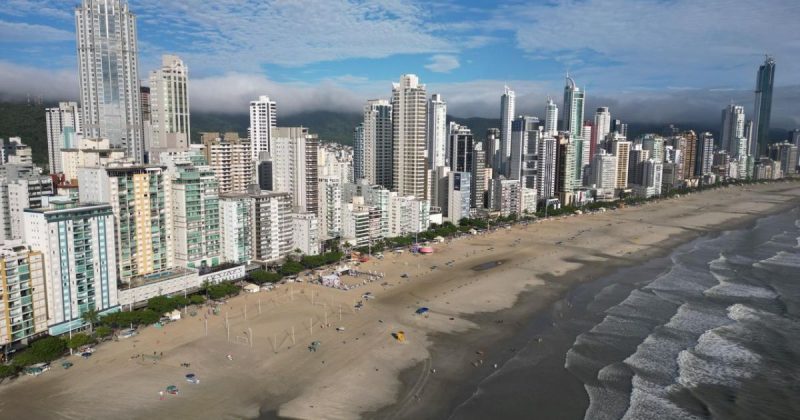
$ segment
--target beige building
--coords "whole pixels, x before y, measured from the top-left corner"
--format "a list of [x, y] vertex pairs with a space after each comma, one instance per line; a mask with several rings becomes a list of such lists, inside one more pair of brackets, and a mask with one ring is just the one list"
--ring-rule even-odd
[[629, 164], [629, 158], [631, 147], [631, 143], [624, 140], [614, 140], [612, 147], [612, 153], [617, 159], [617, 164], [615, 188], [618, 189], [623, 189], [627, 187]]
[[420, 84], [417, 75], [409, 74], [401, 76], [400, 83], [393, 83], [392, 108], [393, 148], [393, 181], [392, 190], [396, 191], [402, 196], [412, 195], [419, 199], [427, 199], [426, 158], [427, 128], [427, 108], [428, 102], [425, 84]]
[[76, 148], [62, 148], [60, 152], [61, 156], [60, 162], [65, 179], [72, 182], [77, 180], [78, 167], [105, 167], [109, 162], [125, 160], [125, 151], [120, 148], [112, 148], [108, 139], [98, 138], [78, 138]]
[[190, 142], [190, 113], [188, 93], [188, 68], [179, 57], [172, 55], [163, 55], [161, 67], [151, 72], [149, 76], [150, 94], [150, 120], [149, 149], [151, 156], [151, 161], [157, 161], [159, 151], [184, 150], [188, 149]]
[[27, 340], [47, 332], [47, 304], [45, 292], [44, 258], [41, 252], [30, 250], [20, 243], [8, 243], [0, 247], [0, 348], [4, 349], [17, 343], [27, 344]]
[[217, 180], [220, 194], [242, 194], [247, 192], [248, 185], [254, 182], [254, 164], [250, 156], [250, 142], [246, 139], [239, 138], [238, 133], [229, 132], [220, 137], [220, 133], [209, 132], [201, 134], [201, 140], [205, 147], [205, 157]]

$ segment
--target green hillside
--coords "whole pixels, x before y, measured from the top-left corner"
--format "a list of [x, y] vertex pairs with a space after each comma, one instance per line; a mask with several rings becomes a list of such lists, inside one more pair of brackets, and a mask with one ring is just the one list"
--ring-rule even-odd
[[29, 105], [26, 103], [18, 103], [0, 102], [0, 138], [6, 139], [10, 137], [21, 137], [24, 143], [32, 148], [34, 162], [46, 166], [48, 162], [47, 151], [47, 141], [45, 115], [44, 110], [50, 104], [36, 105]]

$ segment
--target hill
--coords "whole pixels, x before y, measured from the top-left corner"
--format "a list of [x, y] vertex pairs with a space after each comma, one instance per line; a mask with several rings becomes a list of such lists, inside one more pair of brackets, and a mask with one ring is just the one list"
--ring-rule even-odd
[[[0, 102], [0, 138], [18, 136], [32, 148], [34, 161], [43, 165], [47, 165], [47, 149], [46, 128], [44, 108], [56, 105], [47, 103], [41, 104], [30, 104], [22, 102]], [[278, 125], [283, 126], [306, 126], [313, 133], [317, 133], [322, 141], [352, 145], [354, 127], [363, 120], [361, 114], [330, 111], [310, 111], [287, 116], [278, 115]], [[194, 113], [192, 115], [192, 130], [191, 137], [194, 142], [199, 142], [199, 132], [214, 131], [222, 132], [235, 131], [245, 137], [249, 124], [249, 114]], [[487, 129], [500, 126], [499, 119], [475, 117], [464, 118], [448, 115], [447, 119], [469, 127], [477, 139], [484, 139]], [[629, 137], [634, 138], [645, 133], [665, 133], [669, 124], [641, 123], [630, 122], [629, 127]], [[683, 130], [692, 129], [698, 132], [709, 131], [719, 138], [719, 124], [714, 121], [701, 121], [699, 122], [679, 122], [674, 124]], [[788, 130], [780, 128], [772, 128], [769, 135], [774, 141], [786, 139]]]

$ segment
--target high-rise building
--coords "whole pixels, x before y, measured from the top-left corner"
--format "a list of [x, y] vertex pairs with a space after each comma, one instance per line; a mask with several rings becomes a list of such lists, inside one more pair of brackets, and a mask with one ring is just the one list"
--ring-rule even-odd
[[319, 221], [316, 214], [307, 212], [303, 213], [291, 213], [292, 233], [292, 250], [299, 249], [302, 254], [307, 255], [318, 255], [320, 252]]
[[113, 146], [124, 149], [128, 155], [138, 163], [144, 162], [144, 148], [140, 104], [140, 89], [138, 75], [138, 52], [136, 34], [136, 19], [125, 0], [83, 0], [81, 6], [75, 9], [77, 43], [80, 77], [82, 129], [85, 136], [108, 138]]
[[611, 115], [608, 107], [598, 107], [594, 116], [594, 123], [592, 137], [592, 142], [595, 146], [595, 147], [601, 143], [611, 131]]
[[608, 153], [603, 149], [599, 149], [597, 154], [592, 157], [591, 171], [589, 181], [591, 187], [608, 191], [612, 191], [616, 188], [617, 182], [617, 156]]
[[759, 68], [755, 92], [754, 118], [753, 121], [754, 128], [750, 146], [750, 155], [757, 159], [767, 151], [767, 147], [769, 143], [769, 133], [774, 80], [775, 72], [775, 60], [771, 57], [767, 55], [764, 62]]
[[521, 183], [517, 180], [506, 179], [503, 177], [493, 179], [490, 185], [490, 208], [495, 211], [499, 212], [501, 216], [506, 217], [512, 214], [521, 214], [522, 194]]
[[485, 145], [486, 145], [485, 149], [487, 154], [487, 166], [492, 168], [494, 174], [500, 174], [502, 167], [502, 162], [500, 129], [496, 128], [488, 128], [486, 134]]
[[253, 161], [251, 157], [251, 149], [250, 142], [246, 139], [239, 138], [237, 133], [229, 132], [220, 137], [220, 133], [210, 132], [201, 134], [201, 141], [204, 146], [206, 160], [213, 171], [218, 183], [219, 194], [241, 194], [246, 193], [248, 185], [254, 182], [253, 176], [255, 171]]
[[650, 157], [654, 159], [657, 162], [664, 162], [664, 148], [665, 146], [663, 137], [653, 134], [646, 134], [642, 139], [642, 149], [650, 151]]
[[471, 174], [468, 172], [450, 172], [448, 175], [448, 207], [447, 216], [449, 220], [455, 224], [463, 218], [469, 218], [470, 203], [472, 195], [470, 190], [471, 186]]
[[425, 150], [427, 139], [427, 96], [424, 84], [420, 84], [417, 76], [412, 74], [401, 76], [399, 83], [393, 83], [392, 110], [393, 144], [393, 189], [403, 196], [412, 195], [420, 199], [427, 199], [426, 165]]
[[317, 214], [319, 207], [318, 178], [318, 156], [319, 140], [316, 134], [309, 134], [308, 129], [304, 127], [278, 127], [273, 129], [272, 141], [273, 177], [273, 183], [274, 191], [291, 193], [293, 212], [302, 213], [308, 212]]
[[0, 304], [0, 312], [4, 314], [0, 319], [0, 348], [6, 350], [17, 344], [26, 344], [32, 339], [47, 332], [48, 318], [45, 280], [44, 259], [41, 252], [31, 250], [19, 243], [7, 243], [0, 246]]
[[136, 283], [138, 278], [151, 274], [165, 272], [174, 268], [174, 258], [172, 234], [172, 208], [168, 186], [169, 181], [163, 167], [157, 166], [141, 166], [112, 164], [104, 168], [85, 167], [78, 170], [80, 202], [110, 203], [113, 211], [117, 245], [116, 250], [116, 263], [117, 277], [124, 283]]
[[62, 148], [60, 153], [61, 157], [60, 159], [65, 180], [77, 185], [77, 178], [78, 168], [83, 167], [104, 167], [111, 162], [118, 161], [125, 161], [125, 150], [117, 148], [112, 148], [108, 139], [100, 139], [79, 137], [75, 145], [70, 148]]
[[[356, 180], [367, 178], [365, 161], [367, 160], [366, 155], [366, 148], [364, 130], [364, 123], [361, 123], [355, 127], [353, 135], [353, 178]], [[374, 169], [374, 165], [370, 165], [370, 169]], [[372, 161], [374, 163], [374, 157]]]
[[634, 144], [629, 152], [628, 173], [628, 184], [632, 184], [641, 185], [643, 177], [643, 170], [642, 163], [650, 159], [650, 151], [643, 149], [642, 144]]
[[798, 147], [791, 143], [785, 141], [780, 143], [776, 143], [769, 146], [768, 153], [769, 158], [774, 161], [779, 162], [781, 170], [784, 176], [791, 175], [797, 173], [798, 161]]
[[682, 134], [681, 138], [685, 141], [680, 141], [680, 145], [682, 157], [683, 171], [683, 179], [687, 180], [695, 177], [697, 161], [697, 157], [698, 139], [696, 133], [691, 130]]
[[277, 126], [277, 104], [268, 97], [262, 95], [256, 100], [250, 101], [250, 125], [249, 129], [250, 151], [251, 160], [257, 161], [261, 152], [268, 152], [272, 153], [272, 145], [271, 143], [272, 129]]
[[500, 173], [508, 175], [511, 150], [511, 140], [512, 124], [515, 114], [515, 92], [505, 85], [504, 93], [501, 97], [500, 144], [501, 151], [500, 162], [500, 166], [495, 169], [495, 173], [500, 174]]
[[627, 186], [629, 166], [629, 162], [631, 146], [630, 142], [626, 141], [624, 137], [620, 137], [612, 143], [612, 154], [617, 157], [617, 175], [615, 187], [617, 189], [625, 189]]
[[48, 108], [45, 110], [46, 114], [46, 124], [48, 147], [48, 157], [50, 173], [55, 174], [63, 172], [61, 157], [61, 149], [73, 147], [73, 144], [76, 133], [81, 133], [80, 121], [81, 117], [80, 109], [76, 102], [60, 102], [58, 107]]
[[443, 100], [440, 94], [433, 94], [430, 99], [428, 105], [428, 142], [427, 146], [428, 154], [428, 167], [432, 169], [446, 164], [446, 147], [448, 134], [446, 117], [447, 113], [447, 108], [446, 101]]
[[564, 103], [563, 107], [564, 123], [564, 131], [569, 132], [574, 138], [582, 136], [582, 129], [583, 125], [585, 92], [580, 89], [575, 83], [574, 79], [567, 75], [566, 80], [566, 84], [564, 90]]
[[700, 177], [710, 174], [713, 165], [714, 139], [712, 134], [708, 132], [703, 132], [697, 139], [696, 161], [695, 168], [695, 176]]
[[[392, 188], [393, 155], [392, 126], [392, 106], [387, 100], [378, 99], [369, 100], [364, 108], [363, 136], [364, 150], [364, 176], [353, 180], [366, 179], [372, 184], [380, 185], [388, 189]], [[354, 167], [356, 166], [355, 159], [355, 149], [354, 152]]]
[[789, 132], [790, 143], [791, 143], [799, 148], [800, 148], [800, 129], [795, 129], [795, 130]]
[[350, 200], [343, 203], [342, 210], [342, 239], [353, 246], [358, 247], [369, 246], [376, 241], [382, 239], [381, 230], [381, 211], [377, 207], [366, 204], [363, 196], [353, 196]]
[[275, 261], [292, 253], [293, 237], [291, 215], [292, 199], [289, 193], [283, 192], [271, 192], [261, 191], [255, 186], [251, 186], [247, 195], [249, 199], [251, 207], [250, 213], [252, 218], [251, 245], [252, 259], [260, 263], [265, 263]]
[[737, 105], [731, 104], [722, 110], [721, 149], [728, 152], [732, 155], [738, 155], [738, 151], [736, 145], [738, 139], [745, 136], [744, 128], [745, 124], [745, 120], [744, 107]]
[[537, 150], [536, 143], [540, 135], [540, 122], [537, 117], [525, 116], [520, 116], [512, 122], [511, 154], [509, 168], [508, 179], [522, 180], [524, 186], [528, 188], [535, 188], [536, 163], [536, 156]]
[[342, 183], [340, 178], [332, 176], [321, 176], [319, 180], [320, 203], [319, 222], [319, 236], [321, 240], [329, 240], [341, 236], [342, 232]]
[[558, 108], [552, 98], [548, 97], [545, 110], [545, 125], [544, 130], [546, 135], [553, 136], [557, 134], [558, 130]]
[[564, 194], [571, 194], [580, 185], [576, 183], [576, 156], [577, 152], [575, 139], [568, 133], [564, 133], [557, 139], [558, 147], [557, 186], [557, 190], [562, 196], [562, 202], [566, 203], [568, 200], [563, 200]]
[[26, 241], [33, 249], [41, 252], [45, 260], [43, 276], [46, 282], [47, 322], [51, 336], [84, 327], [83, 313], [93, 309], [101, 313], [115, 310], [118, 306], [117, 288], [118, 284], [118, 264], [122, 264], [116, 254], [115, 224], [112, 206], [105, 204], [57, 202], [46, 208], [25, 210]]
[[660, 195], [662, 188], [663, 163], [657, 162], [653, 159], [647, 159], [640, 164], [642, 176], [638, 184], [634, 186], [633, 190], [636, 195], [642, 197], [647, 198]]
[[36, 209], [46, 206], [47, 198], [54, 195], [53, 179], [49, 176], [39, 175], [33, 165], [8, 164], [0, 166], [0, 242], [11, 240], [19, 240], [24, 239], [25, 230], [24, 213], [25, 209]]
[[471, 177], [471, 184], [470, 188], [471, 194], [471, 207], [479, 209], [485, 208], [484, 199], [486, 188], [486, 154], [483, 148], [483, 144], [479, 142], [476, 143], [472, 154]]
[[179, 153], [173, 156], [164, 153], [158, 160], [167, 166], [172, 209], [172, 230], [173, 248], [176, 266], [194, 268], [214, 267], [222, 263], [221, 236], [218, 185], [213, 170], [207, 165], [202, 151], [195, 149]]
[[153, 156], [164, 150], [188, 150], [190, 142], [190, 111], [188, 91], [188, 68], [179, 57], [172, 55], [163, 55], [161, 67], [151, 72], [149, 76], [150, 92], [150, 148], [151, 162]]
[[222, 240], [222, 256], [225, 262], [240, 263], [248, 263], [252, 258], [252, 228], [253, 224], [251, 199], [245, 194], [225, 194], [220, 196], [220, 221]]
[[474, 148], [474, 138], [472, 132], [468, 127], [455, 124], [450, 131], [447, 150], [449, 151], [449, 155], [447, 159], [448, 165], [452, 171], [459, 172], [472, 172], [472, 156]]
[[549, 199], [555, 196], [557, 181], [557, 170], [558, 141], [553, 137], [547, 136], [538, 141], [537, 156], [537, 169], [536, 188], [539, 199]]

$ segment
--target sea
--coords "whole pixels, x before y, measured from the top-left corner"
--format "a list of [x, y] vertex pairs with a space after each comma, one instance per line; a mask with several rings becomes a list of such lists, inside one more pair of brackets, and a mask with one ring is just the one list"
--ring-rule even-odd
[[780, 214], [765, 216], [746, 228], [706, 235], [673, 250], [669, 255], [592, 280], [577, 287], [545, 313], [530, 319], [506, 345], [507, 355], [497, 360], [497, 368], [456, 395], [443, 417], [457, 419], [513, 418], [528, 419], [800, 419], [800, 209], [796, 208]]

